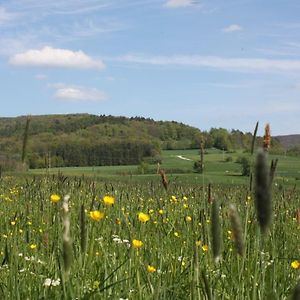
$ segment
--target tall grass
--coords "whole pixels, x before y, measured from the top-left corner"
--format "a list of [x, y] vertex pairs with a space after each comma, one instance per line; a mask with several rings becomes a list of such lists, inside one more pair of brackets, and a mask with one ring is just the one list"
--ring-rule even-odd
[[[61, 175], [26, 179], [3, 176], [0, 182], [1, 265], [0, 272], [0, 299], [188, 299], [287, 299], [292, 296], [300, 271], [291, 267], [291, 262], [299, 260], [299, 228], [294, 216], [299, 207], [299, 192], [280, 187], [273, 186], [273, 225], [266, 233], [268, 237], [260, 248], [260, 234], [257, 234], [256, 207], [254, 197], [245, 186], [230, 186], [214, 185], [214, 201], [209, 205], [207, 186], [171, 184], [166, 192], [157, 176], [155, 181], [140, 184], [132, 183], [110, 183], [84, 178], [68, 178]], [[223, 245], [215, 253], [211, 227], [216, 218], [220, 221], [219, 240]], [[90, 217], [91, 202], [93, 209], [104, 213], [104, 217], [96, 221]], [[115, 197], [114, 205], [105, 205], [103, 198], [106, 194]], [[237, 255], [235, 249], [238, 238], [243, 248], [243, 256]], [[234, 213], [228, 203], [234, 204], [240, 220], [231, 221]], [[141, 223], [138, 217], [139, 212], [149, 215], [150, 220]], [[63, 205], [64, 195], [70, 195], [67, 212]], [[55, 203], [50, 200], [52, 194], [59, 194], [62, 199]], [[133, 247], [133, 239], [143, 242], [140, 248]], [[219, 252], [222, 258], [217, 265], [213, 261]], [[242, 227], [244, 236], [238, 237]], [[213, 202], [216, 210], [211, 214]]]

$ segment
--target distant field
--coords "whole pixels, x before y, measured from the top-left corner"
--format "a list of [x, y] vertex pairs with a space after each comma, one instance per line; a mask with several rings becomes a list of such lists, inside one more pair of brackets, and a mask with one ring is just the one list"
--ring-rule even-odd
[[[184, 183], [206, 183], [210, 182], [218, 184], [248, 184], [249, 178], [241, 176], [241, 165], [236, 162], [237, 158], [243, 156], [251, 156], [240, 151], [232, 153], [228, 153], [218, 150], [211, 149], [205, 155], [205, 169], [203, 174], [194, 173], [193, 167], [194, 161], [199, 159], [199, 150], [171, 150], [163, 151], [162, 156], [162, 162], [161, 167], [166, 170], [168, 177], [171, 182]], [[145, 174], [140, 174], [137, 165], [131, 165], [127, 166], [78, 167], [58, 168], [53, 168], [49, 170], [41, 169], [30, 170], [30, 174], [44, 174], [48, 172], [51, 174], [57, 174], [60, 170], [64, 175], [73, 176], [80, 176], [82, 175], [112, 180], [131, 181], [159, 181], [160, 179], [156, 173], [157, 169], [157, 165], [150, 165]], [[299, 185], [300, 179], [300, 159], [295, 157], [270, 155], [269, 159], [279, 159], [275, 183], [280, 184], [285, 183]], [[228, 156], [232, 160], [227, 162]]]

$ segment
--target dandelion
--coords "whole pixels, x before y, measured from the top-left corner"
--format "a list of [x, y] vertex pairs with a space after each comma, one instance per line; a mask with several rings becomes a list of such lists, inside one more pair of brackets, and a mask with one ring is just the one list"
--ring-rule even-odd
[[156, 272], [156, 268], [154, 266], [148, 265], [147, 267], [147, 271], [150, 273], [152, 273]]
[[133, 239], [132, 242], [132, 246], [134, 249], [138, 249], [142, 247], [143, 246], [143, 242], [139, 240], [135, 239]]
[[192, 217], [190, 216], [186, 216], [185, 220], [188, 222], [191, 222], [192, 221]]
[[142, 212], [141, 211], [138, 215], [138, 218], [140, 222], [145, 223], [150, 220], [150, 216], [149, 215]]
[[160, 215], [164, 214], [164, 212], [161, 208], [158, 212]]
[[35, 244], [31, 244], [30, 247], [30, 249], [35, 250], [37, 247], [37, 245]]
[[52, 194], [50, 198], [50, 200], [54, 203], [56, 203], [60, 201], [61, 197], [60, 196], [56, 194]]
[[91, 211], [89, 215], [91, 219], [95, 221], [99, 221], [104, 218], [104, 213], [97, 210], [93, 210], [95, 211]]
[[300, 262], [297, 260], [296, 260], [291, 263], [291, 267], [294, 269], [299, 269], [300, 265]]
[[202, 246], [202, 250], [205, 252], [209, 251], [208, 250], [208, 244], [207, 246], [206, 244]]
[[105, 205], [110, 206], [114, 205], [115, 201], [115, 198], [112, 196], [107, 195], [103, 197], [103, 201]]

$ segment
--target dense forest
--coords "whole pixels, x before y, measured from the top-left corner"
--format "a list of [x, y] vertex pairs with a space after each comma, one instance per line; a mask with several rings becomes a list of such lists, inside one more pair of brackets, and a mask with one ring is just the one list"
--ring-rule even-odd
[[[160, 161], [161, 150], [168, 149], [199, 149], [202, 143], [205, 149], [213, 147], [227, 151], [238, 149], [250, 150], [252, 134], [234, 130], [229, 131], [222, 128], [213, 128], [209, 131], [205, 131], [180, 123], [172, 121], [157, 121], [140, 117], [130, 118], [100, 115], [80, 114], [69, 114], [67, 115], [55, 115], [31, 116], [30, 119], [26, 152], [26, 165], [31, 168], [37, 168], [63, 166], [91, 166], [137, 164], [144, 160], [155, 163]], [[11, 118], [0, 118], [0, 163], [2, 168], [13, 169], [21, 160], [22, 147], [27, 116]], [[282, 152], [285, 151], [278, 140], [272, 139], [273, 151]]]

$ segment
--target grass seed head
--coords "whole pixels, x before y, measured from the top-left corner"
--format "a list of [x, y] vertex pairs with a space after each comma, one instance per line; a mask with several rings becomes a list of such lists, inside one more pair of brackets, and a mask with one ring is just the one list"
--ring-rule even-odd
[[229, 215], [232, 229], [233, 237], [237, 251], [237, 253], [241, 256], [245, 255], [244, 254], [244, 243], [242, 227], [239, 215], [234, 205], [230, 205], [229, 211]]
[[265, 233], [270, 225], [272, 220], [272, 205], [270, 184], [269, 167], [268, 169], [266, 153], [264, 151], [260, 150], [257, 155], [256, 161], [255, 172], [256, 176], [255, 195], [255, 203], [258, 222], [260, 226], [262, 232]]

